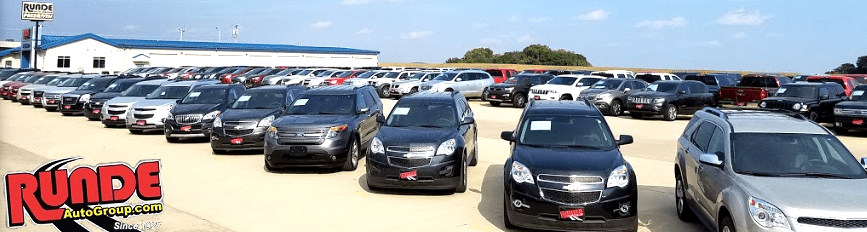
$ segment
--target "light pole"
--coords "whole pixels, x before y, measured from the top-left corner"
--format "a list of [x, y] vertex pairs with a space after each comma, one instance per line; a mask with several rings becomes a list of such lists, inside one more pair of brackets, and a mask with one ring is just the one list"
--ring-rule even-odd
[[218, 42], [221, 42], [221, 30], [217, 27], [214, 28], [218, 30]]
[[177, 29], [180, 33], [180, 39], [178, 40], [183, 41], [183, 33], [186, 31], [183, 29]]
[[239, 36], [239, 31], [237, 23], [235, 26], [234, 24], [234, 27], [232, 31], [234, 41], [236, 44], [237, 40], [238, 36]]

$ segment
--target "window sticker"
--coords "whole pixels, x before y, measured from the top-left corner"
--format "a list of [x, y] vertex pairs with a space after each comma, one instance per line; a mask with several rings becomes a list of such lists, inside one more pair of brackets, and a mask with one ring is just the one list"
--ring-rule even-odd
[[854, 91], [851, 95], [855, 96], [859, 96], [863, 95], [865, 91], [863, 90], [858, 90]]
[[551, 121], [531, 121], [530, 130], [533, 131], [550, 131], [551, 129]]
[[305, 103], [307, 103], [309, 99], [299, 99], [294, 102], [293, 106], [303, 106], [307, 104]]
[[241, 96], [237, 101], [241, 102], [246, 101], [247, 101], [252, 97], [249, 95], [244, 95], [246, 96]]
[[189, 97], [196, 97], [200, 96], [201, 92], [194, 92], [190, 93]]
[[110, 85], [105, 89], [112, 89], [116, 87], [118, 85], [116, 84], [112, 84]]
[[405, 108], [397, 107], [399, 108], [395, 108], [392, 114], [397, 115], [407, 115], [410, 109], [411, 108]]
[[781, 94], [785, 93], [787, 89], [785, 88], [779, 88], [777, 92], [777, 93]]

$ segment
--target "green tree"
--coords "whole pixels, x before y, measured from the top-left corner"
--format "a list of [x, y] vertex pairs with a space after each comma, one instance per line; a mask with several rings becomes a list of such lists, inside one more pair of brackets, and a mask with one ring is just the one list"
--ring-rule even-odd
[[494, 54], [492, 50], [488, 48], [476, 48], [466, 52], [464, 56], [463, 61], [467, 63], [492, 63], [494, 59]]
[[838, 67], [829, 72], [829, 73], [848, 74], [852, 74], [857, 72], [857, 68], [854, 64], [850, 63], [845, 63], [843, 64], [842, 64]]
[[585, 56], [564, 49], [552, 50], [549, 46], [538, 44], [532, 44], [519, 51], [506, 52], [501, 55], [494, 54], [492, 50], [488, 48], [478, 48], [467, 51], [462, 58], [448, 58], [445, 63], [489, 63], [512, 64], [547, 65], [570, 66], [592, 66], [587, 60]]

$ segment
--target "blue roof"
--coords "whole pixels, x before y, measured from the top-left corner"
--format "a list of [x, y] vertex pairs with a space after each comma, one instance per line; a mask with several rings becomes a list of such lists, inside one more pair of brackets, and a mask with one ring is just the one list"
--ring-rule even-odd
[[[378, 55], [380, 51], [335, 47], [322, 47], [270, 44], [225, 43], [209, 42], [179, 41], [148, 40], [128, 39], [115, 39], [105, 38], [91, 33], [81, 34], [82, 35], [67, 36], [43, 35], [40, 49], [44, 50], [64, 45], [86, 39], [93, 39], [112, 46], [120, 48], [147, 49], [186, 50], [242, 51], [261, 52], [311, 53], [341, 54], [364, 55]], [[21, 47], [0, 52], [0, 56], [4, 56], [13, 53], [17, 53]]]

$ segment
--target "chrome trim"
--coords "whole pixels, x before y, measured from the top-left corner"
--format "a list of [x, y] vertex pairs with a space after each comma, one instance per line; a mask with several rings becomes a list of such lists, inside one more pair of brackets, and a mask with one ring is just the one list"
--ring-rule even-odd
[[[540, 195], [541, 195], [543, 199], [553, 202], [561, 204], [570, 205], [587, 205], [596, 203], [600, 201], [602, 196], [602, 190], [580, 191], [570, 191], [547, 188], [544, 188], [540, 187]], [[570, 203], [555, 201], [546, 197], [544, 194], [543, 188], [545, 190], [549, 190], [553, 191], [571, 193], [583, 193], [598, 192], [598, 196], [596, 200], [582, 203]]]
[[[572, 184], [577, 183], [590, 185], [599, 184], [603, 184], [604, 182], [604, 178], [597, 176], [584, 176], [568, 175], [570, 176], [562, 175], [540, 174], [538, 174], [536, 178], [538, 180], [542, 182], [554, 183], [567, 184]], [[568, 178], [573, 181], [569, 182], [565, 182], [552, 180], [549, 178], [547, 178], [548, 180], [544, 180], [547, 179], [544, 177], [553, 177]], [[598, 180], [598, 181], [591, 182], [585, 181], [578, 181], [574, 180], [577, 178], [599, 179]]]

